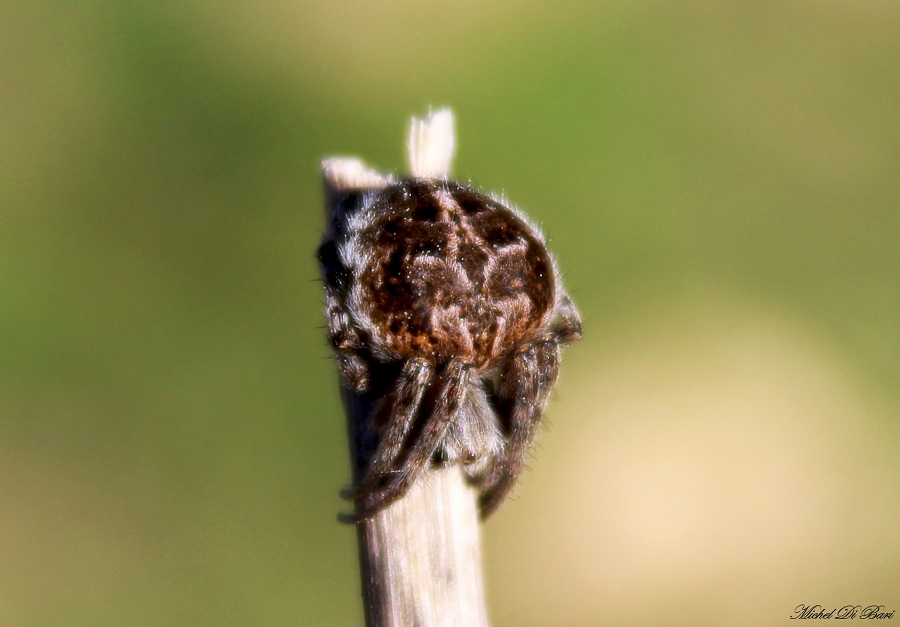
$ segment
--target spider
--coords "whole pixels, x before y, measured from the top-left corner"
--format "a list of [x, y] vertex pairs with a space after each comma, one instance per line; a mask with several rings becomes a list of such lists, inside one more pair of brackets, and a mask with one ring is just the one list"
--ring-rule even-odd
[[343, 387], [352, 393], [377, 395], [370, 421], [374, 437], [366, 468], [348, 496], [356, 501], [356, 521], [365, 520], [404, 495], [431, 462], [460, 464], [471, 482], [479, 489], [481, 517], [486, 518], [504, 501], [522, 471], [548, 397], [559, 373], [560, 345], [582, 337], [581, 318], [562, 284], [554, 261], [540, 232], [524, 215], [501, 200], [447, 179], [408, 178], [388, 181], [381, 189], [347, 192], [339, 202], [318, 253], [325, 285], [327, 325]]

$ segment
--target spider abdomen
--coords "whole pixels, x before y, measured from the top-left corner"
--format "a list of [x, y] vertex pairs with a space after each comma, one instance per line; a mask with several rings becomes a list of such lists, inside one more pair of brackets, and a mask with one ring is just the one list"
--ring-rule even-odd
[[357, 325], [367, 334], [372, 354], [387, 361], [422, 357], [433, 363], [442, 363], [457, 357], [481, 369], [489, 368], [516, 346], [534, 336], [554, 307], [554, 269], [539, 232], [512, 209], [500, 202], [461, 184], [440, 180], [410, 179], [394, 183], [374, 194], [351, 220], [351, 237], [342, 255], [354, 279], [349, 296], [350, 311], [354, 311]]

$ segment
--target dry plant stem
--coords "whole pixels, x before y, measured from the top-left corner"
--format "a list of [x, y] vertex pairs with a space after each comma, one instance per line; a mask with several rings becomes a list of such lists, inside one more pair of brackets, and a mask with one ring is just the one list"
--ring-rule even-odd
[[[443, 626], [488, 627], [488, 622], [483, 587], [477, 493], [466, 481], [460, 468], [434, 466], [426, 471], [405, 496], [358, 525], [359, 550], [366, 621], [368, 627], [430, 627]], [[413, 120], [409, 144], [411, 170], [415, 176], [446, 176], [453, 150], [452, 114], [444, 109], [421, 121]], [[369, 168], [359, 160], [337, 158], [324, 161], [326, 211], [329, 215], [352, 199], [386, 185], [391, 179]], [[380, 397], [379, 385], [374, 385], [370, 392], [360, 394], [344, 389], [354, 480], [358, 484], [364, 475], [376, 443], [369, 418]], [[373, 379], [383, 378], [373, 371]]]
[[367, 624], [372, 627], [393, 626], [488, 626], [483, 595], [480, 547], [475, 496], [457, 466], [431, 470], [409, 490], [406, 496], [360, 525], [359, 538], [365, 549], [361, 554], [364, 592], [367, 609]]
[[[370, 627], [456, 627], [488, 627], [488, 621], [483, 586], [476, 491], [466, 481], [459, 467], [431, 467], [405, 496], [358, 525], [359, 552], [366, 623]], [[371, 398], [345, 391], [345, 401], [356, 478], [360, 478], [365, 469], [366, 449], [371, 447], [364, 422], [374, 403]]]

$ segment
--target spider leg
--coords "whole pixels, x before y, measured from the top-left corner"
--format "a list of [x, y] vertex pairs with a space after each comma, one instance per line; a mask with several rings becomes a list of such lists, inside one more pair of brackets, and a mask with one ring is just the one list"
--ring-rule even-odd
[[562, 343], [568, 343], [582, 338], [582, 321], [579, 313], [567, 292], [560, 290], [555, 306], [553, 318], [551, 322], [551, 330], [557, 342]]
[[518, 351], [508, 363], [502, 374], [502, 381], [497, 392], [497, 413], [506, 434], [505, 450], [492, 462], [478, 483], [482, 491], [480, 499], [482, 519], [486, 519], [503, 502], [523, 470], [529, 449], [536, 435], [544, 405], [558, 375], [559, 365], [559, 346], [556, 339], [545, 337], [529, 344]]
[[364, 476], [357, 486], [343, 493], [343, 497], [354, 499], [361, 498], [377, 492], [378, 485], [396, 466], [419, 412], [424, 394], [431, 384], [434, 374], [434, 368], [422, 358], [413, 358], [406, 362], [390, 393], [381, 400], [374, 418], [375, 425], [384, 425], [380, 435], [377, 447]]
[[363, 349], [363, 343], [347, 309], [345, 297], [352, 279], [348, 270], [342, 263], [338, 254], [337, 245], [333, 238], [327, 238], [320, 247], [317, 253], [323, 275], [326, 305], [325, 313], [330, 341], [335, 351], [342, 385], [348, 389], [363, 393], [368, 388], [370, 380], [369, 366], [361, 353]]
[[395, 472], [387, 478], [387, 482], [382, 488], [364, 493], [357, 501], [356, 520], [362, 520], [368, 518], [404, 495], [416, 480], [420, 477], [444, 439], [465, 398], [471, 370], [471, 366], [462, 360], [452, 359], [441, 371], [432, 387], [433, 402], [425, 405], [426, 416], [420, 432], [412, 443], [406, 456], [400, 464], [391, 464]]

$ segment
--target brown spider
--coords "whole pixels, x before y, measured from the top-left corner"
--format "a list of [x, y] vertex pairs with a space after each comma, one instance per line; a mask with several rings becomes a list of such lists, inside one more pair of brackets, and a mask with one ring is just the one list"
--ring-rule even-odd
[[373, 386], [373, 370], [395, 372], [371, 417], [378, 440], [364, 477], [353, 492], [359, 519], [369, 517], [403, 495], [433, 459], [462, 464], [468, 476], [481, 491], [481, 517], [487, 517], [502, 502], [519, 476], [540, 422], [540, 416], [559, 371], [560, 344], [581, 338], [581, 318], [562, 286], [554, 262], [537, 228], [512, 207], [463, 185], [445, 180], [410, 178], [365, 194], [348, 194], [334, 217], [318, 253], [325, 279], [326, 315], [343, 385], [354, 392], [368, 392]]
[[442, 179], [411, 178], [388, 182], [380, 189], [346, 194], [340, 198], [318, 254], [324, 276], [328, 330], [336, 354], [342, 385], [353, 393], [373, 395], [371, 450], [364, 455], [368, 467], [349, 496], [357, 501], [356, 521], [368, 518], [404, 494], [432, 461], [461, 464], [470, 480], [480, 489], [481, 517], [486, 518], [503, 502], [522, 470], [548, 396], [558, 376], [561, 344], [581, 338], [582, 320], [565, 290], [540, 231], [515, 209], [468, 186]]

